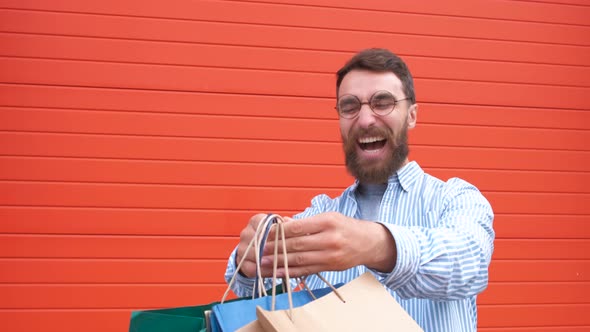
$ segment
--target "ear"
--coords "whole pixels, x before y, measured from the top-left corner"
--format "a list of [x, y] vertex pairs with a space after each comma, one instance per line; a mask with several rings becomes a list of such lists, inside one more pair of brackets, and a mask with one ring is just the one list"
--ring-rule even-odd
[[416, 126], [418, 109], [418, 104], [412, 104], [408, 109], [407, 124], [409, 129], [411, 129], [415, 127]]

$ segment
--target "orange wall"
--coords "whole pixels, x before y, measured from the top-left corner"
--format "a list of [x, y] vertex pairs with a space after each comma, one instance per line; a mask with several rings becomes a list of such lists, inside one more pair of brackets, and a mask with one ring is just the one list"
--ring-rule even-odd
[[164, 1], [0, 0], [0, 320], [3, 331], [126, 331], [131, 309], [190, 305], [218, 300], [225, 288], [222, 275], [227, 257], [249, 215], [262, 210], [290, 215], [304, 208], [315, 193], [337, 194], [351, 182], [344, 169], [334, 108], [334, 73], [355, 51], [372, 46], [388, 47], [406, 59], [414, 73], [420, 110], [418, 128], [411, 132], [412, 156], [429, 172], [444, 179], [458, 175], [477, 185], [494, 205], [497, 237], [489, 289], [479, 298], [480, 332], [556, 331], [590, 331], [590, 314], [590, 3], [584, 0], [522, 1], [399, 1], [357, 0]]

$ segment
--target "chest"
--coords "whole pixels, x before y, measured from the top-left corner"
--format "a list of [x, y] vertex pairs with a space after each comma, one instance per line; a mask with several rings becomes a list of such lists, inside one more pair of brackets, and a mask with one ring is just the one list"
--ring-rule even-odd
[[423, 191], [415, 191], [409, 192], [402, 190], [391, 190], [384, 194], [378, 206], [377, 215], [377, 220], [388, 223], [404, 226], [415, 226], [432, 228], [437, 226], [439, 219], [443, 212], [443, 200], [433, 192]]

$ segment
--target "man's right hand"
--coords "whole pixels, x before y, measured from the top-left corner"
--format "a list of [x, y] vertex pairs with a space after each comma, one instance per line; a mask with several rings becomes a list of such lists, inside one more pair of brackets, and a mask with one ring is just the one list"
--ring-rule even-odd
[[[237, 250], [236, 260], [235, 264], [237, 266], [244, 255], [247, 247], [252, 240], [259, 224], [266, 216], [266, 214], [255, 214], [249, 221], [245, 228], [241, 231], [240, 236], [240, 241]], [[255, 258], [254, 247], [251, 248], [242, 265], [239, 272], [243, 275], [250, 278], [254, 278], [256, 274], [256, 262]]]

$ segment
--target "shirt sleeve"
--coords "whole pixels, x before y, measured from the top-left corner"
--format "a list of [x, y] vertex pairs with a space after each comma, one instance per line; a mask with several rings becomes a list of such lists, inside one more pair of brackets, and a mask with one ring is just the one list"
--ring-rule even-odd
[[435, 300], [458, 300], [478, 294], [488, 286], [488, 269], [493, 251], [494, 231], [492, 227], [493, 219], [493, 212], [489, 203], [475, 187], [460, 179], [450, 179], [442, 198], [443, 202], [440, 209], [431, 211], [424, 216], [428, 224], [435, 225], [435, 227], [405, 227], [386, 223], [382, 223], [391, 233], [396, 242], [397, 258], [395, 267], [391, 273], [377, 273], [384, 284], [396, 292], [401, 298], [427, 298]]
[[230, 255], [226, 269], [224, 277], [227, 283], [229, 284], [232, 277], [236, 274], [235, 280], [231, 288], [234, 293], [239, 297], [244, 297], [251, 296], [253, 292], [253, 286], [255, 282], [255, 278], [249, 278], [237, 272], [237, 261], [236, 263], [237, 246]]

